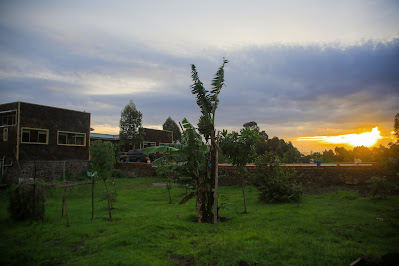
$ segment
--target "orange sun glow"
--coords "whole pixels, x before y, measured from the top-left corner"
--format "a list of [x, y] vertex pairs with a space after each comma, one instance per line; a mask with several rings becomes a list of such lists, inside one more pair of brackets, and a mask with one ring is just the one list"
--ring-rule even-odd
[[350, 145], [354, 147], [359, 146], [371, 147], [375, 145], [379, 139], [383, 138], [380, 133], [377, 126], [369, 132], [349, 134], [334, 136], [323, 136], [305, 137], [301, 137], [296, 140], [299, 141], [318, 141], [331, 144], [346, 144]]

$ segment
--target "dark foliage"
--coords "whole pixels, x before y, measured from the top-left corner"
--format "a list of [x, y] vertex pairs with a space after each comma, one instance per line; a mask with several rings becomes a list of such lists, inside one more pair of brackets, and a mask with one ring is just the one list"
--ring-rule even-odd
[[257, 157], [255, 164], [257, 165], [252, 176], [252, 183], [256, 186], [259, 191], [259, 199], [268, 203], [283, 202], [300, 202], [303, 194], [303, 190], [302, 186], [299, 182], [299, 178], [296, 172], [284, 167], [276, 166], [275, 161], [275, 157], [269, 154]]
[[163, 125], [163, 130], [168, 130], [173, 132], [173, 142], [181, 142], [181, 132], [179, 127], [175, 121], [169, 116], [166, 120]]
[[372, 177], [371, 179], [366, 182], [370, 185], [368, 187], [369, 191], [368, 192], [371, 197], [376, 198], [386, 198], [388, 195], [393, 194], [398, 192], [398, 190], [399, 186], [394, 183], [389, 181], [384, 177]]
[[25, 181], [14, 186], [10, 189], [9, 198], [9, 205], [8, 209], [11, 216], [14, 220], [43, 220], [45, 211], [44, 205], [46, 200], [45, 195], [45, 190], [44, 183], [40, 182], [33, 182]]

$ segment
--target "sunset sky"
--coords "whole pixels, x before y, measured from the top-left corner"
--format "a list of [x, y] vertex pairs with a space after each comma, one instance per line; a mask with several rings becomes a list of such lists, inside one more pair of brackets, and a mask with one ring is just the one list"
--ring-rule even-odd
[[344, 143], [327, 143], [324, 137], [371, 132], [363, 137], [374, 136], [376, 126], [380, 132], [377, 144], [387, 144], [390, 140], [394, 117], [399, 111], [399, 1], [389, 1], [162, 1], [0, 1], [0, 103], [22, 101], [82, 111], [91, 112], [92, 126], [99, 133], [117, 133], [121, 109], [132, 100], [143, 114], [143, 126], [159, 128], [169, 115], [177, 122], [185, 117], [193, 124], [197, 123], [200, 113], [190, 89], [191, 81], [190, 64], [195, 63], [201, 79], [207, 87], [224, 57], [230, 61], [225, 70], [226, 85], [220, 95], [220, 104], [216, 114], [217, 129], [239, 130], [245, 122], [254, 120], [270, 137], [277, 136], [291, 142], [302, 152], [316, 151], [341, 146], [352, 147]]

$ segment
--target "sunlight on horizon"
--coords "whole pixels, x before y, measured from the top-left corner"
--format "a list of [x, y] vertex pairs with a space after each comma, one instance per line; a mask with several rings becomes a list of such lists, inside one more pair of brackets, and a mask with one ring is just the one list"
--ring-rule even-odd
[[317, 141], [325, 143], [334, 144], [347, 144], [354, 147], [359, 146], [371, 147], [375, 145], [379, 141], [377, 140], [383, 139], [379, 130], [378, 127], [374, 127], [370, 132], [366, 132], [357, 134], [356, 133], [333, 136], [322, 136], [304, 137], [300, 137], [295, 140], [298, 141]]

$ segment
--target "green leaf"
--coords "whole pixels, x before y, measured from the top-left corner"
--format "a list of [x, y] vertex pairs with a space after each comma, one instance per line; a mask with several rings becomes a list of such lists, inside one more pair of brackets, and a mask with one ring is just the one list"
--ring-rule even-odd
[[193, 198], [196, 194], [195, 192], [190, 192], [192, 193], [187, 194], [179, 201], [179, 205], [186, 203], [189, 199]]
[[180, 151], [180, 149], [174, 147], [168, 146], [154, 146], [152, 147], [143, 148], [141, 152], [147, 155], [151, 153], [157, 153], [155, 152], [164, 153], [171, 153]]

